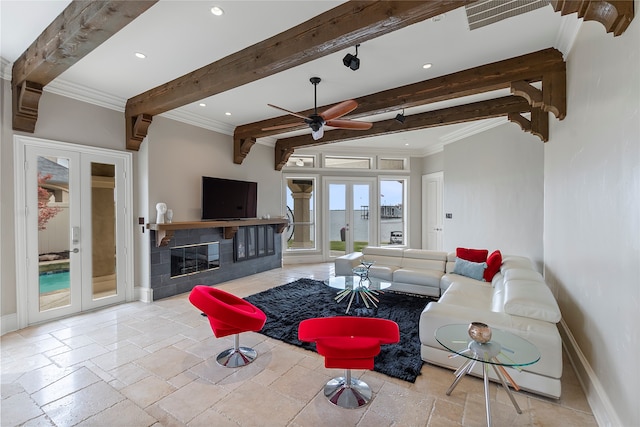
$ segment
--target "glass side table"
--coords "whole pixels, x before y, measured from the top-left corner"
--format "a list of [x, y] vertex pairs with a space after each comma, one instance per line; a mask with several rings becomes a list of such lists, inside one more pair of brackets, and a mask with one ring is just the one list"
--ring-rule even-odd
[[360, 275], [355, 275], [351, 276], [338, 276], [330, 278], [325, 282], [328, 286], [340, 290], [334, 299], [339, 303], [348, 299], [348, 303], [345, 314], [348, 314], [353, 304], [360, 304], [360, 301], [366, 306], [367, 311], [371, 307], [378, 308], [379, 296], [384, 289], [391, 287], [392, 283], [375, 278], [364, 278]]
[[436, 340], [449, 351], [453, 353], [450, 357], [462, 356], [468, 359], [455, 372], [455, 379], [445, 394], [450, 395], [462, 378], [471, 371], [477, 362], [483, 363], [483, 375], [487, 423], [491, 427], [491, 416], [489, 390], [489, 370], [491, 367], [502, 384], [518, 414], [522, 413], [507, 383], [507, 380], [515, 390], [519, 390], [519, 387], [507, 372], [504, 367], [518, 368], [536, 363], [540, 358], [540, 352], [532, 343], [512, 333], [492, 328], [491, 340], [486, 343], [480, 343], [472, 340], [468, 333], [468, 324], [452, 324], [439, 327], [435, 333]]

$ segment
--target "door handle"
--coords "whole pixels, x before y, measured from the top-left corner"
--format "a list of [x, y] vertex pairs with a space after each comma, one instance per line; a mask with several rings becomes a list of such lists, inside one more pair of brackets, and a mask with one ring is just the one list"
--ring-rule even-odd
[[71, 251], [74, 253], [79, 253], [79, 249], [77, 248], [75, 248]]

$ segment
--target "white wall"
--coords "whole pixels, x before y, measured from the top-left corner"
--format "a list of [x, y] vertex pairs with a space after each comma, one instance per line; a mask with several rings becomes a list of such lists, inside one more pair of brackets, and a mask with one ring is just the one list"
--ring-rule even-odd
[[[589, 22], [583, 24], [576, 41], [567, 59], [568, 109], [566, 120], [551, 123], [550, 139], [545, 148], [545, 226], [544, 231], [545, 277], [557, 296], [570, 339], [578, 347], [572, 356], [581, 366], [578, 371], [587, 387], [587, 395], [601, 425], [624, 426], [638, 425], [640, 418], [637, 389], [640, 379], [638, 364], [639, 346], [640, 263], [640, 23], [637, 15], [625, 33], [618, 38], [606, 33], [600, 24]], [[640, 9], [640, 2], [635, 1], [636, 14]]]
[[282, 197], [281, 172], [275, 170], [274, 149], [260, 144], [255, 144], [241, 165], [233, 164], [233, 137], [160, 117], [155, 117], [148, 134], [149, 190], [149, 213], [151, 222], [155, 222], [156, 203], [163, 202], [174, 211], [174, 222], [178, 221], [201, 220], [201, 176], [210, 176], [258, 182], [258, 204], [257, 213], [259, 217], [268, 214], [273, 217], [282, 215]]
[[453, 215], [452, 219], [444, 219], [443, 251], [455, 251], [456, 247], [486, 248], [490, 251], [498, 249], [504, 254], [514, 254], [528, 256], [537, 263], [540, 269], [543, 257], [542, 231], [543, 227], [543, 142], [535, 136], [523, 132], [516, 124], [508, 123], [444, 146], [444, 211]]

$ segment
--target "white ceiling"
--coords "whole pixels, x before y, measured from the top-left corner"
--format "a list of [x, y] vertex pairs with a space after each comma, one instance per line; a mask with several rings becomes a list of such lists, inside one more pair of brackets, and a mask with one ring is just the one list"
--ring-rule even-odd
[[[313, 108], [313, 88], [308, 79], [317, 75], [323, 79], [318, 88], [318, 105], [326, 105], [551, 47], [560, 48], [565, 21], [577, 21], [576, 14], [562, 17], [548, 6], [469, 32], [464, 7], [451, 12], [438, 21], [428, 20], [364, 43], [359, 47], [360, 69], [354, 72], [342, 64], [343, 55], [356, 52], [354, 47], [203, 100], [207, 107], [193, 103], [164, 115], [232, 135], [235, 126], [282, 115], [280, 111], [268, 107], [267, 102], [295, 111]], [[161, 0], [143, 14], [61, 75], [44, 89], [123, 111], [127, 99], [176, 78], [314, 17], [343, 2], [327, 1], [214, 1]], [[1, 57], [12, 63], [38, 36], [47, 25], [68, 5], [69, 1], [2, 0], [0, 4], [1, 24]], [[351, 142], [338, 143], [334, 147], [378, 147], [409, 153], [425, 153], [457, 137], [504, 121], [494, 120], [489, 122], [454, 125]], [[407, 110], [406, 115], [453, 105], [449, 102]], [[220, 18], [210, 14], [210, 7], [219, 5], [225, 12]], [[389, 119], [395, 115], [370, 117], [371, 121]], [[148, 55], [143, 61], [134, 57], [136, 51]], [[434, 64], [428, 71], [421, 67], [427, 62]], [[485, 99], [496, 94], [485, 94], [473, 99]]]

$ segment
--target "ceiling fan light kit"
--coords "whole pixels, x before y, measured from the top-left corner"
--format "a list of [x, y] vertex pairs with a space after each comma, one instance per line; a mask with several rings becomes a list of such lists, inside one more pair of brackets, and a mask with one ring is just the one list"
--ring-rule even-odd
[[[297, 113], [269, 103], [268, 106], [281, 110], [289, 114], [302, 119], [308, 125], [312, 132], [312, 136], [314, 140], [318, 140], [322, 138], [324, 134], [324, 125], [341, 129], [364, 130], [370, 129], [373, 125], [372, 123], [339, 118], [356, 109], [359, 104], [354, 100], [349, 100], [343, 101], [327, 109], [321, 113], [318, 113], [317, 106], [317, 86], [322, 80], [318, 77], [312, 77], [310, 80], [314, 87], [314, 113], [307, 117]], [[282, 129], [299, 126], [298, 122], [290, 124], [278, 125], [261, 129], [263, 130], [271, 130]]]
[[343, 58], [343, 64], [347, 67], [354, 71], [358, 70], [360, 66], [360, 60], [361, 59], [357, 58], [358, 54], [358, 47], [360, 46], [359, 44], [354, 47], [356, 47], [356, 51], [355, 55], [353, 55], [349, 53]]

